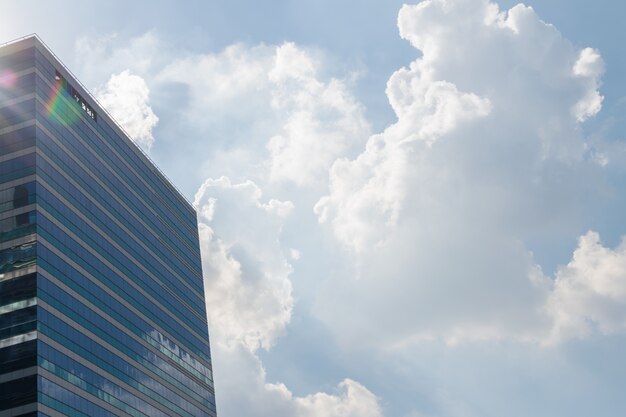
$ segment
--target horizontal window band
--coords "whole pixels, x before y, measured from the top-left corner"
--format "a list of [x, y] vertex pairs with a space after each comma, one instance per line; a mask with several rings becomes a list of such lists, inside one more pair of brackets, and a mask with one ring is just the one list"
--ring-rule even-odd
[[11, 337], [6, 339], [0, 340], [0, 349], [36, 339], [38, 334], [36, 330], [28, 333], [23, 334]]
[[[60, 312], [55, 308], [46, 304], [41, 307], [54, 318], [51, 320], [60, 320], [67, 323], [73, 329], [97, 344], [93, 352], [87, 352], [92, 355], [98, 359], [88, 361], [102, 368], [103, 367], [95, 362], [100, 361], [107, 364], [104, 369], [116, 369], [127, 374], [123, 369], [111, 364], [116, 360], [111, 358], [118, 358], [141, 374], [139, 378], [128, 375], [129, 377], [139, 381], [147, 376], [160, 384], [165, 389], [183, 398], [190, 397], [185, 401], [189, 401], [198, 407], [210, 407], [207, 396], [215, 395], [211, 385], [206, 384], [200, 384], [198, 379], [176, 367], [167, 360], [156, 354], [141, 342], [136, 342], [140, 347], [153, 354], [159, 360], [150, 360], [144, 352], [138, 353], [135, 346], [131, 346], [118, 340], [110, 340], [98, 326], [80, 317], [74, 317], [74, 312]], [[58, 335], [53, 334], [46, 336], [47, 331], [42, 326], [39, 340], [46, 341], [49, 336], [66, 349], [71, 350], [81, 357], [86, 356], [71, 346], [71, 341], [57, 340], [58, 336], [64, 339], [63, 331]], [[163, 365], [168, 366], [179, 375], [173, 377]], [[128, 339], [137, 341], [133, 337]]]
[[[198, 249], [191, 250], [189, 245], [182, 240], [178, 241], [190, 250], [184, 253], [193, 255], [187, 260], [179, 254], [180, 248], [164, 241], [163, 230], [159, 230], [158, 225], [137, 213], [138, 208], [132, 204], [133, 208], [117, 194], [110, 191], [110, 187], [103, 183], [103, 179], [94, 177], [94, 184], [88, 184], [83, 177], [72, 171], [78, 169], [90, 175], [89, 170], [84, 164], [73, 159], [69, 161], [61, 161], [58, 152], [68, 152], [60, 142], [52, 145], [59, 147], [61, 151], [55, 151], [42, 144], [37, 150], [37, 154], [45, 161], [40, 168], [40, 178], [45, 175], [45, 181], [48, 185], [47, 189], [51, 192], [59, 192], [51, 185], [59, 181], [51, 177], [57, 174], [63, 181], [67, 181], [79, 192], [98, 207], [110, 220], [123, 229], [126, 229], [135, 242], [146, 249], [145, 240], [149, 237], [153, 237], [163, 248], [168, 255], [177, 258], [188, 272], [181, 270], [181, 275], [195, 277], [191, 283], [181, 279], [180, 283], [197, 296], [201, 298], [203, 294], [201, 278], [202, 274], [200, 265], [191, 266], [190, 260], [195, 259], [200, 260], [200, 254]], [[129, 230], [127, 226], [121, 224], [119, 219], [129, 215], [128, 221], [134, 230]], [[165, 263], [163, 267], [170, 268]], [[50, 168], [54, 172], [47, 172]], [[136, 225], [141, 225], [139, 229]]]
[[4, 306], [0, 306], [0, 315], [25, 308], [37, 305], [37, 298], [33, 298], [25, 300], [16, 302]]
[[[120, 271], [99, 253], [97, 253], [80, 239], [75, 236], [55, 219], [41, 215], [39, 225], [39, 242], [48, 250], [58, 256], [65, 262], [71, 261], [81, 267], [81, 274], [93, 277], [92, 282], [99, 282], [104, 286], [106, 291], [116, 290], [125, 299], [135, 300], [148, 309], [147, 302], [160, 306], [159, 314], [163, 314], [179, 326], [185, 329], [193, 338], [191, 345], [196, 344], [199, 349], [208, 348], [208, 333], [201, 334], [184, 322], [185, 316], [180, 317], [164, 307], [170, 303], [162, 303], [128, 276]], [[55, 236], [59, 231], [71, 239], [64, 244], [60, 242], [60, 236]], [[130, 288], [119, 287], [122, 282]], [[115, 276], [107, 277], [106, 272]], [[205, 330], [204, 325], [200, 330]], [[85, 251], [81, 255], [80, 251]], [[154, 293], [154, 288], [150, 292]], [[154, 311], [149, 312], [154, 315]]]
[[[140, 320], [149, 326], [154, 329], [160, 329], [164, 336], [173, 342], [180, 346], [193, 346], [193, 344], [182, 335], [177, 336], [173, 333], [164, 329], [168, 327], [165, 323], [160, 324], [151, 318], [135, 305], [131, 303], [119, 294], [110, 291], [110, 288], [79, 265], [73, 260], [69, 258], [61, 251], [55, 248], [51, 251], [62, 261], [69, 264], [76, 272], [86, 277], [90, 282], [101, 290], [109, 291], [109, 296], [126, 308]], [[52, 280], [56, 283], [62, 283], [56, 277], [55, 273], [56, 269], [52, 264], [50, 267], [55, 269], [48, 271], [46, 266], [42, 265], [40, 267], [42, 275]], [[204, 354], [188, 352], [189, 356], [201, 363], [206, 367], [210, 369], [210, 359], [204, 358]], [[92, 297], [93, 293], [90, 290], [83, 295]], [[204, 339], [204, 343], [208, 343], [207, 339]], [[58, 251], [58, 253], [53, 252]], [[180, 342], [185, 341], [185, 343]]]

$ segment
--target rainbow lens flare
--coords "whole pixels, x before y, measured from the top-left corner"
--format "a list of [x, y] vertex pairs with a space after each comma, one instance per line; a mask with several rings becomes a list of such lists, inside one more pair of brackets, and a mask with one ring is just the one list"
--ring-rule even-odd
[[50, 96], [45, 105], [46, 115], [48, 118], [64, 126], [68, 126], [74, 123], [79, 117], [68, 105], [62, 98], [64, 88], [62, 80], [57, 80], [51, 91]]

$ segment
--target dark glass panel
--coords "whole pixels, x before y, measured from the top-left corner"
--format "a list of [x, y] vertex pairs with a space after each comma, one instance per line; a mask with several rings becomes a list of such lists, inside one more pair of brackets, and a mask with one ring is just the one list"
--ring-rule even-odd
[[30, 274], [20, 277], [5, 281], [0, 281], [0, 306], [10, 304], [14, 302], [35, 297], [36, 293], [36, 274]]
[[0, 70], [10, 70], [16, 72], [23, 70], [27, 68], [34, 67], [35, 61], [35, 48], [28, 48], [23, 50], [15, 52], [11, 54], [3, 56], [0, 56]]
[[[14, 187], [13, 198], [13, 207], [21, 207], [27, 205], [29, 202], [29, 195], [30, 195], [28, 187], [25, 184]], [[33, 182], [29, 184], [34, 184]]]
[[37, 310], [36, 306], [27, 307], [0, 315], [0, 340], [26, 333], [36, 329]]
[[18, 157], [0, 163], [0, 183], [6, 182], [35, 173], [35, 162], [36, 158], [34, 153]]
[[36, 320], [36, 306], [31, 306], [23, 309], [12, 311], [8, 313], [0, 315], [0, 332], [5, 329], [11, 327], [21, 324]]
[[26, 213], [20, 214], [0, 221], [0, 241], [8, 241], [19, 237], [28, 235], [35, 232], [36, 220], [36, 211], [31, 211]]
[[24, 128], [2, 134], [0, 134], [0, 155], [6, 155], [35, 145], [35, 126], [29, 126]]
[[36, 202], [35, 181], [21, 184], [0, 190], [0, 212], [2, 212], [25, 206]]
[[8, 373], [13, 371], [30, 367], [36, 365], [37, 355], [37, 340], [33, 340], [0, 349], [0, 374]]
[[0, 273], [6, 273], [35, 263], [36, 259], [36, 242], [31, 242], [26, 244], [16, 246], [0, 251]]
[[0, 330], [0, 339], [4, 339], [25, 334], [30, 332], [36, 330], [37, 326], [37, 322], [34, 320], [29, 322], [23, 323], [4, 329]]
[[0, 384], [0, 410], [6, 410], [23, 405], [32, 403], [37, 401], [37, 379], [36, 375], [26, 377]]

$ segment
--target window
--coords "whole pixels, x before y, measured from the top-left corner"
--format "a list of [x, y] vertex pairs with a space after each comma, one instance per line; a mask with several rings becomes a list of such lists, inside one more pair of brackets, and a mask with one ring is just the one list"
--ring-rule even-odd
[[60, 83], [64, 90], [75, 100], [85, 113], [89, 116], [95, 121], [97, 121], [97, 114], [95, 111], [84, 99], [73, 86], [70, 85], [60, 73], [56, 70], [55, 75], [56, 83]]

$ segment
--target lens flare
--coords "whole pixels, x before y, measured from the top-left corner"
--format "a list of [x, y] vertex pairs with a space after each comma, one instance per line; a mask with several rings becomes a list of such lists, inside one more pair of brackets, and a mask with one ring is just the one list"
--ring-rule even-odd
[[17, 80], [17, 75], [12, 71], [8, 69], [3, 71], [0, 74], [0, 87], [7, 89], [12, 88], [15, 84]]
[[64, 126], [68, 126], [74, 123], [79, 117], [68, 105], [62, 98], [64, 89], [63, 82], [62, 80], [56, 80], [55, 84], [51, 90], [50, 96], [45, 105], [46, 115], [48, 118]]

